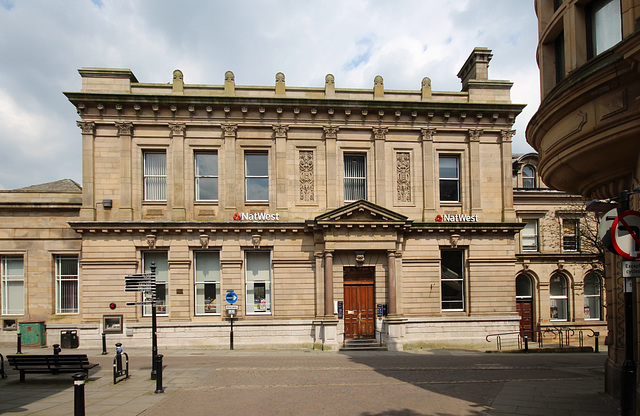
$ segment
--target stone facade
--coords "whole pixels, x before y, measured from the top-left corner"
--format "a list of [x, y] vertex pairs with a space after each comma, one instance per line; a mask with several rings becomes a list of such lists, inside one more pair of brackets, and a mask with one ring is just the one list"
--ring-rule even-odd
[[[379, 75], [371, 89], [337, 89], [333, 75], [327, 75], [324, 88], [287, 87], [284, 74], [277, 74], [274, 87], [237, 86], [232, 72], [226, 72], [224, 85], [185, 84], [185, 75], [176, 69], [171, 84], [140, 83], [129, 70], [81, 68], [82, 90], [65, 94], [78, 111], [83, 150], [83, 191], [67, 195], [67, 211], [42, 212], [27, 203], [34, 195], [16, 191], [26, 203], [12, 208], [48, 224], [32, 236], [60, 248], [20, 245], [19, 238], [29, 226], [25, 218], [4, 229], [0, 256], [16, 270], [16, 257], [24, 259], [25, 305], [21, 313], [1, 313], [5, 322], [43, 321], [47, 327], [46, 343], [60, 342], [60, 330], [77, 330], [81, 345], [99, 346], [102, 333], [129, 346], [149, 345], [150, 306], [126, 306], [144, 300], [141, 293], [125, 292], [125, 276], [149, 272], [152, 261], [157, 268], [159, 345], [203, 345], [223, 348], [229, 344], [226, 292], [238, 294], [235, 328], [236, 346], [312, 346], [334, 349], [350, 338], [373, 338], [396, 350], [416, 346], [462, 345], [488, 347], [486, 335], [519, 330], [514, 279], [527, 260], [519, 252], [518, 234], [523, 227], [518, 207], [514, 207], [511, 126], [524, 106], [510, 102], [511, 83], [488, 78], [489, 49], [475, 48], [459, 73], [463, 85], [460, 92], [433, 91], [427, 77], [416, 91], [387, 90]], [[8, 326], [0, 333], [1, 341], [11, 341], [15, 333]], [[1, 192], [0, 199], [10, 205], [11, 192]], [[35, 275], [35, 258], [44, 268]], [[545, 293], [537, 297], [543, 311]], [[581, 320], [578, 312], [570, 319]]]

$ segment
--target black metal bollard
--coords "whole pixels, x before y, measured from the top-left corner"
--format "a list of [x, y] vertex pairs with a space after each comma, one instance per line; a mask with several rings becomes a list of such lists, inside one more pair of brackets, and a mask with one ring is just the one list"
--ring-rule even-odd
[[594, 332], [595, 340], [594, 352], [597, 353], [599, 352], [599, 332]]
[[155, 392], [156, 394], [160, 393], [164, 393], [163, 386], [162, 387], [163, 382], [162, 379], [163, 367], [162, 369], [163, 363], [162, 365], [163, 355], [161, 354], [157, 354], [156, 357], [156, 388]]
[[22, 354], [21, 347], [22, 343], [21, 338], [22, 340], [22, 335], [19, 331], [17, 334], [17, 354]]
[[103, 332], [102, 335], [102, 355], [107, 355], [106, 338], [106, 333]]
[[525, 335], [524, 338], [524, 352], [527, 353], [529, 352], [528, 340], [528, 336]]
[[53, 344], [53, 355], [56, 356], [60, 354], [61, 350], [60, 345], [58, 344]]
[[85, 375], [84, 373], [77, 373], [72, 376], [74, 381], [74, 416], [85, 416], [85, 399], [84, 395]]

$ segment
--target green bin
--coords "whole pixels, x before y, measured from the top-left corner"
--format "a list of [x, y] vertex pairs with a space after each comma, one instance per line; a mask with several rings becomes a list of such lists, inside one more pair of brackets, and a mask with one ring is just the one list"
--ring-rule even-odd
[[22, 346], [33, 347], [38, 346], [42, 347], [46, 346], [46, 328], [44, 322], [19, 322], [19, 329], [21, 336], [21, 342]]

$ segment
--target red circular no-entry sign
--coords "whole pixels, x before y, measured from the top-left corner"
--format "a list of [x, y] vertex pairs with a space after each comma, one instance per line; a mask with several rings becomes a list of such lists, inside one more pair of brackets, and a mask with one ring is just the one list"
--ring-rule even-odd
[[613, 222], [610, 235], [613, 247], [618, 254], [627, 259], [632, 260], [636, 260], [640, 258], [640, 212], [631, 210], [627, 210], [618, 215]]

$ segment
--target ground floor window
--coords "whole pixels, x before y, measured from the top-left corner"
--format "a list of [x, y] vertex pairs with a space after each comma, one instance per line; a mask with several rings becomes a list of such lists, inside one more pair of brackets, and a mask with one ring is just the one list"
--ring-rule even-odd
[[550, 316], [551, 320], [562, 321], [568, 321], [568, 287], [567, 278], [561, 274], [557, 273], [552, 276], [550, 283]]
[[585, 277], [584, 284], [584, 318], [591, 320], [601, 320], [601, 281], [598, 275], [592, 272]]
[[245, 272], [246, 294], [246, 314], [271, 314], [271, 267], [270, 252], [264, 251], [245, 252]]
[[210, 251], [204, 252], [194, 252], [195, 270], [195, 309], [196, 315], [215, 314], [220, 314], [220, 269], [219, 252]]
[[23, 257], [21, 256], [0, 256], [1, 297], [2, 301], [2, 306], [1, 310], [3, 315], [21, 315], [25, 313], [24, 304], [24, 292], [25, 282]]
[[[168, 291], [168, 269], [167, 252], [143, 252], [144, 273], [151, 273], [151, 266], [153, 262], [156, 268], [156, 314], [167, 315], [168, 313], [168, 301], [167, 297]], [[151, 306], [147, 304], [144, 308], [144, 315], [149, 317], [152, 313]]]
[[79, 302], [78, 296], [79, 290], [79, 259], [77, 255], [55, 255], [55, 262], [56, 296], [56, 314], [73, 314], [79, 312], [78, 306]]
[[463, 250], [441, 250], [441, 298], [442, 310], [447, 311], [460, 311], [464, 310], [464, 255]]

